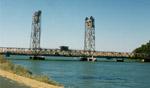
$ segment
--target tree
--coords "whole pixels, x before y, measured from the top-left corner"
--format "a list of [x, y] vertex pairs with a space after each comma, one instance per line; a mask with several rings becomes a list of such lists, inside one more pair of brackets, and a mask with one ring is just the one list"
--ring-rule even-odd
[[136, 48], [133, 52], [136, 58], [137, 57], [140, 58], [136, 55], [138, 54], [140, 57], [141, 58], [150, 58], [150, 41], [147, 43], [142, 45], [138, 48]]

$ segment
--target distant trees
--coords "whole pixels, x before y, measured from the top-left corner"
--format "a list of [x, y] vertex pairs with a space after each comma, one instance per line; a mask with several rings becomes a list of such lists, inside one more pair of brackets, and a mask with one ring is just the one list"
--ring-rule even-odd
[[135, 58], [136, 57], [140, 58], [138, 57], [143, 58], [149, 58], [150, 60], [150, 40], [148, 43], [141, 45], [141, 47], [135, 49], [133, 52], [135, 54]]

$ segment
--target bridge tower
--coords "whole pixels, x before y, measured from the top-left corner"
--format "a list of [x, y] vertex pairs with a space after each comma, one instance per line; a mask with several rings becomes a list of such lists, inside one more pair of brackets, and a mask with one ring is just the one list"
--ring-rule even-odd
[[93, 56], [95, 49], [95, 20], [91, 15], [90, 17], [86, 17], [85, 20], [85, 30], [84, 45], [84, 51], [88, 51], [90, 56], [91, 56], [93, 57], [89, 57], [85, 56], [87, 57], [83, 57], [79, 60], [84, 61], [96, 61], [96, 57], [95, 59]]
[[34, 58], [39, 58], [37, 57], [40, 51], [40, 45], [41, 31], [41, 13], [42, 13], [39, 9], [39, 11], [34, 12], [32, 19], [32, 25], [31, 32], [30, 45], [30, 50], [31, 48], [33, 55], [34, 53]]
[[40, 49], [40, 44], [41, 30], [41, 11], [39, 11], [41, 10], [37, 11], [33, 14], [32, 21], [32, 26], [31, 33], [30, 46], [31, 51], [32, 50], [36, 50]]
[[87, 51], [95, 51], [95, 20], [92, 16], [90, 17], [86, 17], [85, 20], [85, 33], [84, 46], [84, 50]]

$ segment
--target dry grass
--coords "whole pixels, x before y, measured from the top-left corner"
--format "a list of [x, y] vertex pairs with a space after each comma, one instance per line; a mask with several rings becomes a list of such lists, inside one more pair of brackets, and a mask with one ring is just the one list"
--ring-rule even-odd
[[6, 71], [8, 71], [15, 74], [26, 77], [37, 80], [37, 81], [44, 82], [50, 84], [56, 85], [59, 86], [63, 86], [55, 81], [49, 79], [48, 76], [42, 75], [36, 75], [32, 74], [32, 72], [25, 68], [19, 65], [16, 65], [9, 61], [5, 59], [4, 58], [1, 54], [0, 56], [0, 69], [2, 69]]

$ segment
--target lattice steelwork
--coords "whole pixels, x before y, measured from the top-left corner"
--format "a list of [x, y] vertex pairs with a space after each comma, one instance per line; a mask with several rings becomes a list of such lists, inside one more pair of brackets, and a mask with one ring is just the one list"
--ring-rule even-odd
[[92, 16], [90, 17], [86, 17], [85, 20], [85, 35], [84, 46], [84, 50], [89, 51], [95, 51], [95, 22], [94, 24], [95, 20]]
[[40, 48], [40, 44], [41, 30], [41, 13], [43, 13], [39, 10], [40, 11], [36, 11], [33, 15], [32, 22], [31, 37], [30, 44], [30, 48], [33, 50], [39, 50]]

